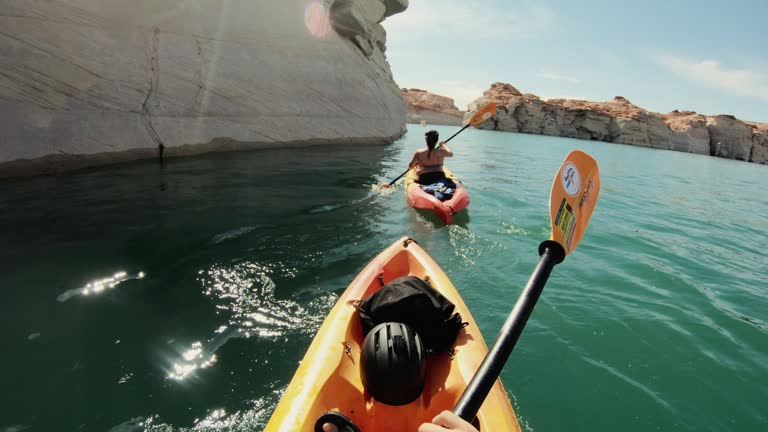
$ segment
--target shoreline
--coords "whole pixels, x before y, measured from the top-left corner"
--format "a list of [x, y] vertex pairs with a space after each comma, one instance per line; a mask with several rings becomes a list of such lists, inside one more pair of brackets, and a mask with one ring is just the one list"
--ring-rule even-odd
[[[714, 160], [730, 162], [741, 164], [744, 162], [759, 166], [768, 164], [745, 161], [737, 159], [728, 158], [693, 152], [686, 152], [654, 147], [637, 145], [634, 144], [611, 141], [596, 140], [573, 137], [533, 133], [517, 131], [511, 131], [496, 129], [476, 128], [474, 129], [515, 135], [523, 135], [547, 137], [572, 140], [583, 142], [596, 142], [624, 146], [639, 149], [657, 151], [666, 151], [678, 154], [684, 154], [704, 158], [707, 160]], [[409, 122], [405, 126], [422, 127], [417, 123], [413, 123]], [[440, 126], [452, 126], [450, 125], [443, 125], [433, 124]], [[427, 124], [426, 128], [429, 128], [430, 124]]]
[[171, 147], [148, 147], [118, 151], [87, 154], [53, 154], [31, 159], [20, 159], [0, 163], [0, 180], [40, 176], [51, 176], [91, 168], [105, 167], [139, 161], [155, 159], [161, 164], [170, 159], [199, 156], [214, 153], [239, 152], [286, 148], [304, 148], [325, 145], [389, 145], [399, 139], [408, 131], [404, 126], [399, 133], [388, 137], [322, 138], [314, 138], [281, 142], [269, 141], [240, 141], [230, 138], [216, 138], [207, 143], [199, 144], [187, 144]]

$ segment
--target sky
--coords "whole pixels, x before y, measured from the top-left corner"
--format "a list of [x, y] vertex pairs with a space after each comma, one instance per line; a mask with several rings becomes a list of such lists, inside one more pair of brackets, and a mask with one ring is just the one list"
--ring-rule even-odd
[[545, 99], [558, 97], [605, 101], [619, 95], [648, 110], [665, 113], [675, 109], [696, 111], [705, 114], [732, 114], [743, 120], [768, 122], [768, 1], [658, 0], [629, 1], [625, 0], [410, 0], [409, 8], [403, 13], [387, 18], [383, 23], [387, 33], [387, 57], [399, 87], [423, 89], [454, 98], [459, 109], [463, 109], [494, 82], [508, 82], [524, 93], [533, 93]]

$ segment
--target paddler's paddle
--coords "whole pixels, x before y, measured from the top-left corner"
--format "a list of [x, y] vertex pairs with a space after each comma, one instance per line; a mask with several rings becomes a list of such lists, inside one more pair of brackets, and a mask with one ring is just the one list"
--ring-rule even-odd
[[[490, 102], [481, 108], [471, 117], [470, 121], [457, 132], [443, 142], [448, 142], [470, 126], [477, 126], [481, 124], [491, 117], [496, 113], [496, 103]], [[383, 184], [379, 187], [385, 188], [390, 187], [410, 170], [410, 168], [387, 184]]]
[[555, 265], [561, 263], [577, 246], [588, 224], [598, 197], [600, 189], [599, 169], [595, 160], [582, 151], [574, 150], [566, 158], [553, 182], [550, 198], [551, 239], [541, 243], [539, 247], [540, 260], [516, 304], [502, 328], [495, 342], [454, 408], [453, 412], [468, 422], [473, 420], [492, 386], [500, 374], [522, 331], [545, 285], [551, 271]]

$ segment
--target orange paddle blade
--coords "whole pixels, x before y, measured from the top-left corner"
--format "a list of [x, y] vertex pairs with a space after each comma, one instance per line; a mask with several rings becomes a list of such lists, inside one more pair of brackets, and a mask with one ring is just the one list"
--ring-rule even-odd
[[595, 160], [587, 154], [579, 150], [573, 150], [565, 159], [553, 183], [550, 198], [550, 217], [552, 228], [551, 240], [558, 242], [564, 248], [566, 255], [570, 254], [577, 246], [583, 235], [589, 222], [600, 192], [600, 182], [598, 166]]
[[492, 102], [487, 104], [478, 110], [471, 118], [469, 124], [473, 126], [477, 126], [481, 124], [487, 120], [491, 117], [496, 114], [497, 107], [496, 103]]

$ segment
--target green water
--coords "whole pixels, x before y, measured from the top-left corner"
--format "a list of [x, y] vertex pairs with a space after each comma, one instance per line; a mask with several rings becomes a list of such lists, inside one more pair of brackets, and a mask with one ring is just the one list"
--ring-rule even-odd
[[[423, 129], [412, 124], [410, 134], [388, 147], [325, 147], [224, 154], [168, 161], [164, 169], [150, 161], [52, 177], [0, 182], [0, 347], [0, 431], [261, 430], [322, 321], [341, 291], [371, 258], [403, 234], [413, 236], [447, 272], [461, 292], [490, 343], [537, 262], [536, 246], [548, 235], [547, 199], [552, 179], [567, 152], [579, 147], [598, 159], [603, 188], [591, 224], [577, 251], [555, 270], [502, 377], [524, 428], [532, 431], [768, 430], [768, 257], [768, 167], [713, 158], [611, 144], [468, 129], [451, 144], [456, 154], [449, 165], [467, 184], [473, 203], [449, 228], [406, 207], [401, 187], [387, 194], [371, 194], [372, 186], [397, 176], [423, 139]], [[456, 128], [437, 127], [445, 137]]]

